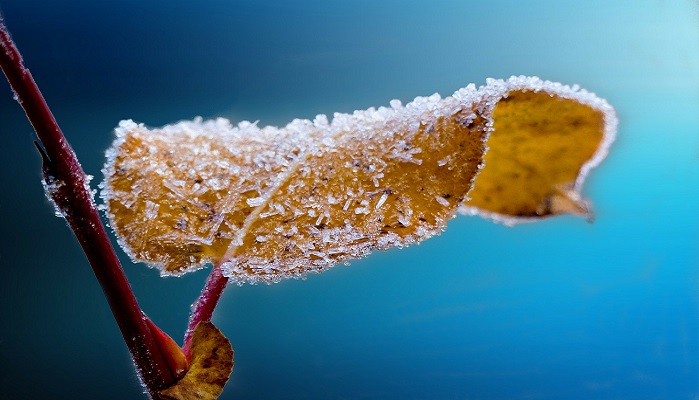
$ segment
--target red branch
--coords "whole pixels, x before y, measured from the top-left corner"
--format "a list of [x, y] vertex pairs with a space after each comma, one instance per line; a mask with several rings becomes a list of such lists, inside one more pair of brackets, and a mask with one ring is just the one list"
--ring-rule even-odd
[[158, 397], [157, 391], [175, 382], [173, 371], [166, 361], [147, 323], [147, 318], [140, 308], [123, 271], [93, 202], [88, 180], [75, 154], [62, 133], [29, 71], [24, 67], [21, 56], [10, 36], [0, 14], [0, 65], [44, 148], [42, 152], [44, 177], [48, 188], [48, 192], [67, 221], [81, 245], [103, 290], [137, 368], [151, 396]]

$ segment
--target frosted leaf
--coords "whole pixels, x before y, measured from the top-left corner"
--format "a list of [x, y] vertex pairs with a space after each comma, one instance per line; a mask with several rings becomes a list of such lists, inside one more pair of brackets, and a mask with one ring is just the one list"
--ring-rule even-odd
[[[242, 122], [234, 128], [226, 119], [186, 121], [152, 130], [131, 121], [122, 121], [116, 131], [117, 139], [108, 153], [102, 194], [110, 222], [131, 258], [159, 267], [163, 274], [176, 275], [199, 268], [209, 262], [222, 265], [225, 274], [238, 283], [275, 282], [285, 278], [301, 278], [310, 272], [321, 272], [340, 262], [366, 256], [373, 250], [408, 246], [440, 233], [457, 211], [482, 214], [510, 221], [519, 216], [529, 218], [576, 211], [585, 204], [579, 194], [582, 176], [601, 160], [612, 140], [616, 121], [612, 108], [592, 94], [536, 78], [514, 77], [507, 81], [492, 80], [478, 90], [472, 84], [443, 99], [438, 95], [418, 98], [405, 106], [393, 100], [390, 107], [372, 108], [349, 115], [336, 113], [331, 122], [321, 114], [314, 121], [294, 120], [284, 128], [258, 127], [256, 123]], [[495, 181], [482, 173], [491, 169], [503, 185], [518, 185], [538, 196], [533, 216], [475, 205], [494, 193], [487, 188]], [[525, 174], [505, 161], [512, 155], [496, 144], [483, 159], [491, 130], [493, 138], [513, 134], [516, 140], [527, 140], [526, 159], [535, 159], [545, 153], [548, 167], [519, 180], [511, 176]], [[548, 142], [506, 121], [516, 121], [518, 108], [532, 119], [536, 117], [575, 138], [561, 155], [548, 153]], [[586, 159], [565, 163], [568, 153], [582, 146], [593, 150]], [[552, 106], [570, 101], [584, 117], [584, 121]], [[548, 176], [560, 166], [569, 179], [562, 183]], [[494, 194], [500, 203], [508, 204], [508, 198]], [[597, 121], [597, 132], [588, 130]], [[575, 130], [583, 125], [583, 134]], [[498, 165], [506, 169], [498, 174]], [[549, 115], [554, 109], [559, 117]]]

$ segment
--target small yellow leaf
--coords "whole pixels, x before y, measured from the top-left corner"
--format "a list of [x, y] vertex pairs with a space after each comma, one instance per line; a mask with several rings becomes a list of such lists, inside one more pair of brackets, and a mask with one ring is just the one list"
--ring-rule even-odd
[[587, 205], [578, 194], [586, 172], [603, 158], [612, 139], [616, 122], [612, 108], [603, 100], [584, 91], [532, 78], [514, 77], [507, 81], [491, 80], [480, 90], [471, 85], [444, 99], [437, 95], [418, 98], [404, 107], [395, 99], [389, 107], [356, 112], [352, 115], [336, 114], [331, 124], [321, 115], [314, 121], [296, 120], [283, 128], [263, 128], [247, 122], [232, 128], [227, 120], [183, 122], [152, 130], [125, 120], [117, 130], [117, 139], [108, 154], [103, 194], [111, 224], [131, 258], [159, 267], [164, 274], [180, 274], [210, 263], [222, 265], [225, 274], [237, 282], [271, 282], [325, 270], [340, 262], [364, 256], [373, 250], [411, 245], [440, 233], [457, 211], [483, 214], [511, 222], [513, 217], [538, 217], [566, 212], [587, 214]]
[[160, 392], [166, 398], [176, 400], [213, 400], [218, 398], [230, 376], [233, 366], [233, 351], [229, 340], [210, 322], [200, 322], [195, 328], [192, 339], [191, 357], [189, 361], [190, 366], [183, 378], [170, 387]]

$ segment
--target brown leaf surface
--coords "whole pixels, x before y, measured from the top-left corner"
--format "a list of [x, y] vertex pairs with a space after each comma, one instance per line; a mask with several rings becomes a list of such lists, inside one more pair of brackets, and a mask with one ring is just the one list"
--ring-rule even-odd
[[229, 340], [210, 322], [200, 322], [195, 329], [192, 338], [191, 358], [189, 361], [190, 367], [182, 379], [170, 387], [160, 392], [165, 398], [175, 400], [216, 400], [221, 393], [233, 369], [233, 358], [234, 354]]
[[[587, 213], [587, 204], [581, 200], [580, 191], [586, 172], [602, 160], [613, 138], [616, 121], [612, 108], [591, 93], [534, 78], [519, 77], [504, 81], [491, 80], [478, 90], [472, 85], [444, 99], [436, 95], [418, 99], [405, 106], [394, 100], [389, 108], [370, 109], [349, 115], [336, 113], [331, 124], [321, 115], [314, 122], [297, 120], [283, 128], [264, 128], [245, 122], [232, 128], [227, 120], [183, 122], [151, 130], [127, 120], [121, 123], [105, 169], [104, 199], [112, 226], [131, 258], [160, 267], [164, 274], [178, 274], [198, 268], [209, 262], [223, 265], [225, 273], [237, 282], [271, 282], [325, 270], [339, 262], [364, 256], [373, 250], [406, 246], [439, 234], [457, 211], [487, 215], [507, 222], [568, 212]], [[486, 138], [489, 149], [483, 166]]]

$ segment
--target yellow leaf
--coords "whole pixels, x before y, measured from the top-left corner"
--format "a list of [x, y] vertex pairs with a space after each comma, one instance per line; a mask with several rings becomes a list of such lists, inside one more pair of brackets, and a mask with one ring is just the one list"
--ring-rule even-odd
[[189, 361], [190, 366], [183, 378], [170, 387], [160, 392], [164, 398], [176, 400], [216, 400], [221, 393], [232, 371], [234, 354], [229, 340], [210, 322], [200, 322], [195, 328], [192, 339], [191, 357]]
[[389, 107], [335, 115], [331, 124], [324, 115], [312, 121], [296, 120], [283, 128], [263, 128], [244, 122], [233, 128], [225, 119], [203, 122], [199, 119], [151, 130], [126, 120], [117, 128], [117, 139], [108, 154], [103, 194], [111, 224], [132, 258], [160, 267], [164, 274], [178, 274], [201, 267], [208, 262], [223, 265], [224, 273], [237, 282], [271, 282], [325, 270], [339, 262], [364, 256], [373, 250], [407, 246], [440, 233], [457, 210], [467, 213], [480, 213], [510, 222], [512, 217], [537, 217], [564, 212], [587, 212], [578, 192], [587, 171], [602, 159], [613, 137], [616, 121], [612, 108], [591, 93], [533, 78], [519, 77], [504, 81], [491, 80], [479, 90], [472, 85], [443, 100], [439, 95], [418, 98], [404, 107], [395, 99]]

